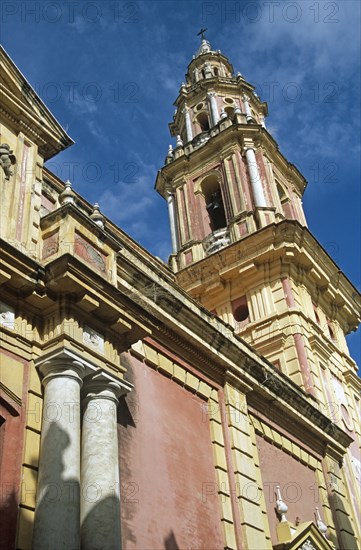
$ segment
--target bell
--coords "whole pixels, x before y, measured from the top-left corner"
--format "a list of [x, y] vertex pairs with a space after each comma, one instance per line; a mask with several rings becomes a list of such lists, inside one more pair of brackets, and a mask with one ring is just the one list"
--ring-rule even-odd
[[207, 206], [207, 210], [213, 210], [211, 211], [217, 210], [223, 208], [223, 203], [221, 193], [219, 189], [218, 191], [217, 191], [211, 195], [211, 201]]

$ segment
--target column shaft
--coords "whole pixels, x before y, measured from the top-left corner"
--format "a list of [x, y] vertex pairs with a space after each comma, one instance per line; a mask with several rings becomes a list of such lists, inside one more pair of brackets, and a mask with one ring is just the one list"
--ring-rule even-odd
[[251, 183], [254, 201], [256, 207], [265, 207], [267, 206], [262, 185], [261, 178], [260, 178], [257, 164], [255, 154], [253, 149], [250, 148], [246, 150], [246, 156], [247, 162]]
[[189, 110], [187, 107], [185, 110], [185, 120], [186, 126], [187, 142], [188, 142], [192, 141], [193, 137], [192, 127], [190, 115]]
[[80, 548], [80, 387], [82, 383], [80, 376], [84, 369], [82, 364], [64, 359], [56, 359], [42, 365], [39, 370], [46, 376], [43, 380], [44, 390], [43, 416], [39, 468], [37, 502], [35, 516], [33, 543], [34, 550], [47, 550], [51, 548], [73, 550]]
[[214, 92], [212, 92], [208, 94], [208, 95], [210, 102], [211, 111], [212, 117], [213, 126], [217, 124], [219, 121], [218, 107], [217, 105], [216, 96]]
[[171, 233], [172, 251], [173, 254], [176, 254], [178, 250], [178, 243], [176, 223], [175, 216], [175, 208], [174, 197], [173, 193], [169, 193], [167, 199], [170, 228]]
[[120, 521], [120, 495], [117, 420], [117, 396], [130, 389], [130, 384], [112, 381], [104, 373], [95, 375], [86, 385], [85, 390], [84, 410], [82, 430], [82, 456], [81, 511], [81, 550], [120, 550], [121, 546]]

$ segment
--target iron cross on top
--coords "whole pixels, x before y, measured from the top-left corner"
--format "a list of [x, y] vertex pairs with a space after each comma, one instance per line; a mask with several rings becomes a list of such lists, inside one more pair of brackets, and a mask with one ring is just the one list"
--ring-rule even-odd
[[197, 34], [197, 36], [201, 36], [202, 40], [205, 39], [204, 33], [208, 30], [205, 28], [203, 29], [201, 29]]

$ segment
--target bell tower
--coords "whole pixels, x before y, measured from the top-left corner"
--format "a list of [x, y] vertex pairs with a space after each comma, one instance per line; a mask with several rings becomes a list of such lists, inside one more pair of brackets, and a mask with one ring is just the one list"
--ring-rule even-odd
[[242, 337], [299, 386], [316, 398], [322, 399], [330, 382], [331, 360], [338, 377], [347, 372], [356, 373], [356, 367], [348, 352], [345, 335], [358, 327], [360, 319], [359, 293], [308, 230], [301, 200], [307, 183], [300, 171], [283, 156], [275, 140], [266, 128], [267, 104], [258, 97], [253, 86], [239, 73], [235, 74], [232, 65], [226, 56], [213, 49], [201, 30], [201, 44], [188, 67], [186, 78], [175, 101], [176, 110], [169, 126], [176, 147], [170, 146], [163, 167], [157, 174], [156, 189], [167, 200], [172, 240], [171, 265], [181, 286], [208, 309], [228, 323], [229, 329]]
[[157, 189], [169, 202], [173, 251], [176, 269], [182, 269], [249, 235], [270, 224], [286, 219], [298, 220], [301, 225], [306, 225], [301, 202], [306, 183], [299, 171], [282, 156], [276, 143], [265, 129], [265, 118], [268, 114], [267, 104], [261, 101], [256, 94], [252, 85], [246, 81], [239, 72], [235, 77], [231, 63], [219, 50], [214, 51], [202, 32], [201, 46], [189, 65], [185, 81], [175, 102], [176, 110], [170, 128], [171, 134], [176, 138], [175, 151], [171, 145], [166, 158], [166, 165], [161, 171], [157, 181]]
[[170, 263], [179, 284], [193, 297], [227, 324], [225, 329], [241, 337], [308, 395], [309, 399], [353, 438], [347, 457], [348, 495], [357, 516], [361, 514], [356, 488], [361, 482], [359, 400], [360, 380], [357, 376], [357, 366], [349, 354], [345, 336], [356, 329], [360, 322], [360, 294], [308, 230], [302, 204], [302, 198], [307, 182], [298, 169], [283, 156], [275, 140], [266, 128], [267, 104], [261, 101], [252, 85], [239, 73], [235, 74], [229, 60], [218, 49], [214, 51], [201, 30], [201, 45], [188, 67], [186, 78], [175, 101], [176, 110], [169, 128], [176, 141], [174, 150], [171, 145], [163, 165], [156, 178], [156, 190], [167, 200], [172, 240]]

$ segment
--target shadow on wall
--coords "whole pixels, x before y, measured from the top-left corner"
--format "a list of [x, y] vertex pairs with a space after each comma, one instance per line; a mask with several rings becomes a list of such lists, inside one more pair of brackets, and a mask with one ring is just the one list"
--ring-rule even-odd
[[[109, 536], [107, 533], [107, 528], [109, 521], [104, 523], [103, 518], [113, 517], [115, 513], [120, 516], [120, 505], [119, 498], [112, 496], [101, 500], [96, 504], [94, 506], [83, 521], [81, 528], [81, 547], [86, 549], [97, 550], [105, 550], [107, 547], [110, 550], [114, 546], [107, 546], [107, 540]], [[121, 547], [121, 537], [120, 535], [119, 550]]]
[[15, 547], [16, 526], [16, 522], [18, 506], [16, 495], [13, 489], [8, 495], [5, 487], [2, 486], [2, 492], [0, 506], [0, 531], [1, 535], [0, 542], [0, 550], [8, 550]]
[[123, 398], [119, 400], [119, 404], [117, 410], [117, 423], [126, 428], [131, 427], [136, 428], [136, 423], [137, 403], [132, 401], [128, 404], [127, 399]]
[[164, 544], [165, 550], [180, 550], [180, 549], [178, 545], [173, 531], [171, 531], [169, 535], [165, 538]]
[[[348, 550], [359, 550], [357, 542], [354, 535], [354, 531], [347, 512], [344, 505], [343, 501], [341, 497], [335, 493], [329, 494], [329, 500], [337, 533], [339, 540], [338, 542], [343, 542], [340, 546]], [[339, 520], [340, 516], [340, 512], [342, 512], [343, 519], [342, 526]], [[333, 542], [337, 545], [337, 541], [331, 541]]]
[[[98, 496], [84, 520], [80, 529], [80, 497], [83, 490], [75, 474], [71, 475], [68, 452], [71, 441], [69, 435], [55, 421], [50, 424], [42, 442], [42, 447], [47, 453], [47, 463], [40, 466], [39, 477], [43, 491], [38, 495], [35, 519], [33, 544], [30, 539], [20, 546], [24, 548], [33, 548], [37, 550], [57, 550], [64, 548], [71, 550], [82, 547], [88, 550], [101, 550], [114, 547], [107, 545], [108, 534], [105, 525], [110, 523], [102, 520], [120, 513], [120, 502], [118, 496], [114, 494], [105, 498]], [[123, 425], [135, 426], [136, 420], [134, 412], [127, 407], [125, 400], [121, 400], [120, 411]], [[172, 528], [164, 537], [159, 549], [170, 550], [181, 550]], [[14, 508], [15, 502], [17, 514], [16, 495], [9, 495], [9, 499], [2, 506], [1, 512]], [[1, 546], [1, 550], [8, 550], [15, 547], [14, 542]], [[118, 549], [122, 546], [120, 536]], [[83, 535], [80, 543], [80, 530]], [[28, 531], [32, 531], [30, 523]], [[123, 507], [128, 505], [123, 502]]]
[[133, 467], [133, 462], [131, 457], [130, 442], [135, 435], [140, 413], [140, 407], [137, 395], [137, 386], [133, 369], [133, 365], [126, 354], [121, 354], [121, 364], [127, 371], [127, 378], [134, 386], [131, 393], [120, 398], [117, 410], [118, 438], [118, 450], [120, 466], [120, 486], [121, 508], [121, 525], [123, 548], [137, 548], [139, 545], [137, 541], [137, 535], [134, 531], [134, 516], [138, 508], [138, 484], [134, 482]]
[[[21, 459], [21, 441], [19, 441], [19, 425], [22, 430], [23, 414], [23, 409], [20, 414], [11, 407], [6, 400], [0, 397], [0, 550], [10, 550], [16, 547], [16, 536], [17, 530], [18, 514], [24, 512], [23, 509], [19, 511], [19, 502], [21, 486], [18, 486], [20, 473], [17, 469], [20, 467], [18, 459]], [[26, 532], [31, 532], [32, 524], [23, 517], [23, 530], [25, 527]], [[20, 448], [20, 455], [16, 455]]]
[[[76, 477], [64, 477], [65, 462], [67, 458], [67, 470], [77, 470], [77, 465], [70, 465], [66, 455], [70, 442], [69, 435], [54, 421], [50, 426], [41, 446], [47, 449], [47, 465], [40, 465], [39, 476], [43, 490], [38, 496], [35, 517], [32, 548], [39, 550], [57, 550], [61, 548], [72, 550], [83, 548], [94, 550], [103, 550], [108, 547], [106, 541], [112, 538], [107, 531], [110, 522], [105, 520], [110, 517], [120, 517], [120, 503], [118, 495], [103, 497], [97, 491], [95, 497], [92, 491], [93, 487], [81, 487]], [[80, 526], [80, 504], [81, 490], [82, 497], [90, 499], [91, 509]], [[119, 537], [119, 549], [121, 546], [121, 537]]]

